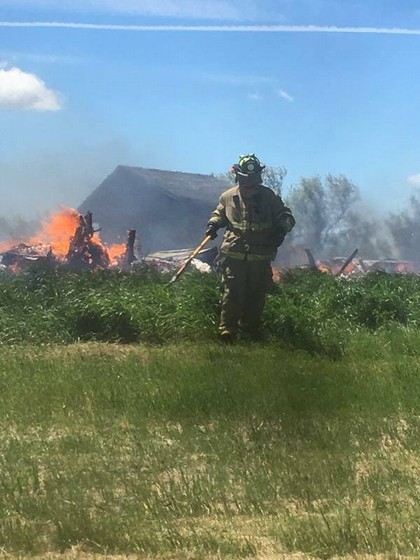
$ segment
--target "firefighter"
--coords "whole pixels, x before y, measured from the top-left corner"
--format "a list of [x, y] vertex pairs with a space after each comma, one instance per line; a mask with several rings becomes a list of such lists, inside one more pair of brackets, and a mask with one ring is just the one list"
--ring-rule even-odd
[[258, 336], [266, 294], [272, 284], [272, 272], [271, 263], [286, 235], [295, 226], [295, 220], [289, 208], [285, 206], [281, 198], [271, 189], [262, 185], [262, 173], [265, 167], [254, 154], [239, 157], [239, 162], [232, 167], [231, 171], [235, 174], [236, 184], [221, 195], [218, 205], [210, 217], [206, 232], [212, 239], [217, 238], [217, 229], [226, 228], [220, 251], [222, 259], [222, 274], [223, 292], [219, 330], [220, 339], [225, 342], [233, 342], [238, 332], [238, 328], [254, 337]]

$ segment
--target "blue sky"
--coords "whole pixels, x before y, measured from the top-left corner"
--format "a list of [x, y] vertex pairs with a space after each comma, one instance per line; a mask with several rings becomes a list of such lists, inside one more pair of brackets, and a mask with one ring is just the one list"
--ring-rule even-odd
[[[0, 213], [39, 214], [63, 204], [76, 206], [119, 164], [204, 173], [224, 173], [241, 153], [255, 152], [267, 165], [282, 165], [288, 169], [287, 186], [297, 182], [300, 176], [345, 174], [359, 186], [365, 199], [380, 208], [400, 206], [420, 183], [420, 33], [420, 2], [412, 0], [143, 0], [0, 0]], [[85, 29], [78, 24], [93, 24]]]

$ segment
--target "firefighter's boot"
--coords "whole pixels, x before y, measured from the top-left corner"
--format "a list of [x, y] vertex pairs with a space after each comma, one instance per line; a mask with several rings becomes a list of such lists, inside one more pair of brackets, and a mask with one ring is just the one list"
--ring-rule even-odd
[[225, 328], [221, 328], [219, 331], [219, 337], [220, 341], [226, 344], [232, 344], [235, 340], [235, 335], [232, 331]]

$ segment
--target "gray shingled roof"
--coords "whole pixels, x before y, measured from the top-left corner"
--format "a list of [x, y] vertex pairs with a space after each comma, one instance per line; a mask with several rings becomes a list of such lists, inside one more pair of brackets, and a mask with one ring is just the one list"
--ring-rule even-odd
[[203, 234], [210, 213], [216, 205], [220, 194], [227, 188], [227, 184], [213, 176], [122, 166], [118, 166], [113, 173], [106, 178], [104, 182], [91, 193], [78, 209], [83, 213], [89, 210], [93, 212], [94, 220], [100, 224], [103, 239], [109, 243], [124, 241], [127, 229], [137, 229], [145, 252], [176, 249], [184, 247], [190, 247], [199, 242]]
[[202, 201], [214, 204], [217, 199], [227, 186], [214, 176], [207, 175], [149, 169], [133, 167], [123, 167], [125, 171], [131, 173], [140, 181], [152, 188], [157, 187], [178, 198], [184, 198]]

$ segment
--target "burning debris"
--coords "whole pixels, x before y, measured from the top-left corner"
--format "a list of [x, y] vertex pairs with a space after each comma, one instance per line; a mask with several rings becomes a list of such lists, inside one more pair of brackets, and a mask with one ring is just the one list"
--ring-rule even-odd
[[[15, 271], [59, 267], [77, 270], [111, 269], [126, 270], [142, 270], [143, 264], [162, 273], [172, 272], [180, 267], [191, 254], [192, 249], [165, 251], [157, 252], [140, 258], [135, 254], [140, 252], [138, 241], [136, 242], [136, 230], [128, 230], [126, 243], [115, 244], [108, 246], [103, 243], [100, 237], [100, 229], [95, 229], [92, 212], [87, 212], [84, 216], [73, 209], [66, 208], [43, 223], [39, 233], [25, 242], [19, 242], [0, 245], [0, 268]], [[357, 248], [349, 257], [337, 257], [327, 261], [316, 260], [310, 249], [305, 249], [309, 267], [336, 276], [355, 276], [377, 271], [396, 274], [420, 274], [420, 263], [387, 259], [377, 260], [364, 260], [358, 256]], [[212, 272], [218, 253], [217, 246], [201, 251], [191, 263], [193, 267], [201, 272]], [[274, 282], [281, 282], [282, 271], [273, 267]]]
[[[0, 246], [1, 267], [17, 272], [30, 269], [58, 267], [76, 270], [112, 269], [127, 270], [135, 269], [137, 264], [141, 266], [146, 265], [160, 272], [171, 272], [179, 267], [192, 250], [170, 251], [152, 254], [140, 259], [135, 254], [141, 250], [137, 241], [136, 245], [136, 230], [132, 229], [128, 230], [126, 243], [116, 244], [108, 246], [103, 243], [99, 235], [100, 229], [95, 229], [92, 212], [87, 212], [84, 216], [75, 210], [67, 208], [61, 212], [54, 215], [46, 222], [42, 224], [41, 231], [35, 236], [24, 243], [17, 243], [10, 246]], [[202, 272], [209, 272], [218, 252], [216, 247], [202, 251], [192, 263], [193, 267]]]
[[336, 257], [327, 261], [315, 261], [314, 257], [309, 249], [305, 249], [308, 256], [309, 267], [316, 268], [322, 272], [330, 274], [334, 276], [360, 276], [370, 272], [382, 272], [390, 274], [420, 274], [420, 263], [408, 261], [400, 261], [392, 259], [388, 259], [366, 260], [358, 257], [358, 249], [355, 249], [349, 257]]
[[79, 221], [74, 234], [70, 240], [69, 249], [67, 253], [66, 258], [69, 267], [79, 269], [102, 268], [108, 268], [110, 264], [110, 259], [106, 249], [94, 235], [100, 230], [95, 230], [93, 226], [93, 215], [89, 211], [85, 216], [79, 215]]
[[52, 216], [50, 220], [42, 224], [41, 231], [35, 236], [25, 243], [18, 243], [7, 249], [3, 250], [1, 263], [3, 267], [17, 271], [35, 268], [62, 267], [79, 270], [86, 270], [112, 268], [129, 268], [137, 259], [134, 253], [136, 230], [129, 230], [127, 243], [107, 246], [100, 240], [99, 229], [94, 228], [92, 212], [88, 212], [84, 217], [75, 210], [66, 208], [61, 212]]
[[30, 268], [42, 268], [52, 266], [54, 266], [56, 260], [52, 252], [51, 248], [41, 243], [34, 245], [28, 245], [24, 243], [21, 243], [5, 252], [1, 261], [2, 266], [18, 270], [24, 270]]

